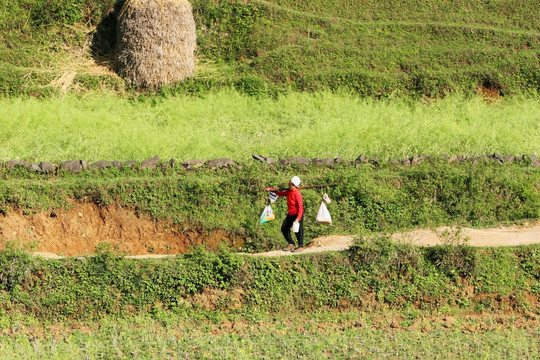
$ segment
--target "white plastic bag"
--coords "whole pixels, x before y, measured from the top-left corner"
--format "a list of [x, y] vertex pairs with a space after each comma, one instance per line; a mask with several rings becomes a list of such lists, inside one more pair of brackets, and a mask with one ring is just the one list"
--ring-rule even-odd
[[294, 221], [292, 227], [291, 227], [293, 232], [296, 233], [300, 232], [299, 231], [300, 225], [299, 221]]
[[275, 215], [270, 205], [266, 205], [261, 215], [260, 220], [260, 224], [263, 224], [271, 221], [275, 219]]
[[323, 200], [326, 204], [330, 204], [331, 202], [331, 200], [326, 192], [325, 194], [324, 192], [323, 196]]
[[316, 222], [322, 224], [326, 224], [331, 225], [332, 221], [331, 216], [325, 204], [325, 201], [322, 201], [316, 218]]

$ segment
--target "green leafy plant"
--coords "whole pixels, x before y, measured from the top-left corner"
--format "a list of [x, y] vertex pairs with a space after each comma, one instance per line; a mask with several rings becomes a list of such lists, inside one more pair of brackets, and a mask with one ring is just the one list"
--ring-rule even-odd
[[459, 228], [446, 230], [437, 234], [442, 244], [429, 249], [428, 256], [437, 268], [441, 269], [445, 273], [450, 276], [465, 276], [470, 277], [476, 273], [478, 265], [478, 256], [477, 251], [474, 247], [467, 245], [468, 238], [462, 236], [462, 229], [458, 227]]

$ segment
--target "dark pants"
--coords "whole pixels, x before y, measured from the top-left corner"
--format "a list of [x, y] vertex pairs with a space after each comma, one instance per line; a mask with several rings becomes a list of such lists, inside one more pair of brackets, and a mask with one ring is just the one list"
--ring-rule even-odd
[[[293, 224], [297, 217], [296, 213], [295, 215], [287, 215], [282, 225], [281, 230], [288, 244], [296, 245], [295, 244], [291, 235], [291, 228]], [[303, 246], [303, 235], [304, 231], [303, 226], [303, 216], [300, 221], [299, 232], [295, 234], [298, 241], [298, 246]]]

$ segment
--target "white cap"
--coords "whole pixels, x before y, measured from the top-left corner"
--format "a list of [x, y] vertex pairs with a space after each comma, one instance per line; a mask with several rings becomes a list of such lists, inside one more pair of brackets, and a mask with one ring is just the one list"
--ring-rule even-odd
[[291, 180], [292, 184], [297, 187], [299, 186], [301, 181], [299, 177], [298, 176], [294, 176]]

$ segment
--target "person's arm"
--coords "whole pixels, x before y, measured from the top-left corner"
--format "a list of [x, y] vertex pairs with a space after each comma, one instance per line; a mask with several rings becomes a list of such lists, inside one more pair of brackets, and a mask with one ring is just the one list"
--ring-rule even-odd
[[273, 192], [279, 196], [287, 196], [287, 191], [282, 191], [275, 189], [272, 187], [268, 187], [263, 190], [268, 191], [269, 191]]
[[298, 191], [296, 195], [296, 199], [298, 210], [296, 221], [301, 221], [303, 214], [304, 210], [303, 203], [303, 199], [301, 193]]

